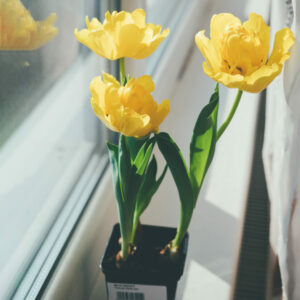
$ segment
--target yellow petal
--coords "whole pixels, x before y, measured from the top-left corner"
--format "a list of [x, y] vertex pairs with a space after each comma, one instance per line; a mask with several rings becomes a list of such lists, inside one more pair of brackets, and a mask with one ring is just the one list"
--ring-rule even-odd
[[169, 29], [165, 29], [162, 33], [153, 38], [151, 42], [147, 41], [144, 44], [144, 41], [141, 45], [141, 50], [136, 53], [134, 57], [136, 59], [142, 59], [147, 57], [153, 53], [156, 49], [169, 33]]
[[153, 81], [152, 82], [152, 77], [149, 75], [144, 75], [140, 77], [135, 81], [135, 82], [140, 85], [144, 87], [149, 93], [153, 92], [155, 89], [155, 85]]
[[[143, 43], [148, 45], [152, 43], [154, 40], [160, 36], [162, 27], [160, 26], [162, 25], [155, 25], [151, 23], [150, 23], [146, 25], [144, 29], [144, 34]], [[165, 32], [165, 29], [164, 32], [162, 34], [166, 37], [169, 32], [169, 31], [167, 28]]]
[[122, 106], [122, 105], [120, 102], [118, 90], [114, 86], [110, 85], [106, 85], [105, 94], [104, 93], [105, 109], [105, 113], [110, 114], [112, 114]]
[[111, 16], [111, 18], [109, 22], [105, 22], [104, 25], [105, 29], [108, 28], [113, 29], [126, 25], [134, 23], [130, 13], [124, 11], [118, 12], [114, 11]]
[[224, 72], [216, 72], [218, 73], [212, 72], [212, 70], [208, 67], [207, 66], [205, 62], [203, 64], [203, 69], [206, 74], [210, 77], [217, 81], [217, 82], [221, 83], [230, 88], [237, 88], [241, 87], [244, 81], [244, 76], [243, 76], [239, 74], [232, 75], [232, 74]]
[[233, 15], [229, 13], [222, 13], [220, 14], [215, 15], [211, 18], [210, 27], [210, 35], [211, 39], [213, 42], [215, 41], [219, 42], [222, 37], [223, 32], [227, 30], [228, 27], [236, 26], [240, 26], [241, 22], [238, 18]]
[[295, 38], [293, 32], [288, 28], [283, 28], [276, 33], [275, 38], [273, 49], [273, 50], [267, 64], [269, 66], [275, 63], [282, 65], [289, 57], [290, 56], [289, 49], [293, 46]]
[[254, 13], [250, 13], [249, 20], [243, 23], [243, 27], [249, 32], [253, 32], [259, 37], [260, 41], [262, 44], [263, 52], [263, 56], [264, 58], [262, 63], [265, 64], [267, 60], [269, 52], [270, 34], [270, 28], [265, 22], [262, 16], [259, 15]]
[[218, 82], [223, 84], [227, 87], [232, 88], [237, 88], [249, 92], [253, 93], [257, 93], [265, 89], [274, 79], [281, 72], [282, 66], [275, 64], [271, 65], [273, 66], [267, 66], [265, 65], [250, 75], [248, 76], [243, 76], [239, 74], [233, 75], [225, 72], [213, 73], [207, 66], [203, 65], [204, 72], [210, 77]]
[[96, 18], [92, 18], [91, 23], [86, 15], [86, 23], [88, 30], [92, 30], [103, 29], [103, 26], [100, 21]]
[[[105, 15], [105, 19], [104, 23], [109, 23], [111, 20], [111, 15], [109, 11], [106, 11]], [[114, 10], [113, 14], [115, 12]]]
[[114, 84], [112, 85], [116, 88], [120, 88], [120, 84], [119, 81], [117, 81], [115, 77], [110, 74], [106, 73], [104, 71], [102, 72], [103, 76], [104, 83], [109, 83]]
[[93, 98], [93, 105], [96, 105], [100, 107], [104, 113], [105, 109], [105, 96], [104, 98], [105, 92], [105, 85], [102, 80], [100, 76], [98, 76], [94, 78], [90, 84], [90, 90], [92, 94], [91, 102]]
[[211, 40], [208, 39], [204, 34], [204, 29], [196, 34], [195, 39], [196, 44], [204, 57], [209, 64], [212, 69], [216, 70], [220, 68], [220, 61], [221, 59], [219, 54], [216, 50]]
[[132, 12], [132, 17], [134, 21], [135, 24], [139, 27], [144, 27], [145, 25], [145, 17], [146, 19], [145, 11], [142, 9], [136, 9], [136, 10]]
[[101, 108], [98, 104], [94, 97], [90, 98], [90, 102], [93, 110], [95, 114], [104, 124], [106, 126], [110, 129], [114, 131], [118, 131], [117, 128], [114, 127], [110, 121], [110, 120], [109, 116], [106, 116]]
[[165, 99], [167, 100], [163, 100], [161, 104], [158, 105], [156, 114], [155, 115], [151, 120], [151, 124], [152, 123], [154, 127], [156, 132], [158, 131], [159, 126], [163, 121], [168, 114], [170, 110], [170, 103], [169, 99]]
[[96, 46], [93, 39], [91, 39], [90, 35], [90, 31], [87, 29], [85, 29], [78, 31], [78, 29], [75, 29], [74, 32], [74, 34], [78, 41], [79, 41], [83, 44], [90, 48], [92, 50], [96, 52], [97, 50], [97, 54], [103, 56], [99, 53], [103, 53], [103, 49], [102, 51], [99, 51]]
[[118, 34], [116, 41], [116, 46], [119, 50], [119, 56], [122, 57], [134, 57], [137, 51], [138, 51], [142, 41], [144, 34], [143, 30], [133, 24], [129, 24], [122, 26], [119, 31]]
[[259, 92], [263, 90], [273, 81], [275, 77], [277, 77], [280, 73], [282, 69], [282, 65], [274, 64], [270, 66], [265, 65], [250, 75], [251, 76], [246, 76], [246, 82], [245, 86], [243, 90], [253, 93], [255, 93]]
[[115, 47], [115, 43], [112, 36], [106, 31], [104, 30], [96, 30], [98, 31], [93, 31], [89, 33], [87, 43], [82, 40], [80, 41], [87, 46], [96, 53], [101, 56], [105, 58], [107, 58], [113, 60], [120, 58], [120, 57], [116, 51]]
[[112, 123], [118, 130], [118, 131], [127, 136], [143, 136], [147, 134], [150, 127], [150, 117], [147, 115], [140, 115], [138, 114], [133, 110], [127, 108], [125, 109], [121, 109], [118, 111], [114, 111], [111, 115], [111, 119], [110, 119]]

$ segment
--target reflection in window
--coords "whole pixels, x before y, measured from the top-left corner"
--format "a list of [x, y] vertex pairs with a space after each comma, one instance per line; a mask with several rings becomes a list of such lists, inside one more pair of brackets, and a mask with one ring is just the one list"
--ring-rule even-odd
[[58, 31], [53, 25], [56, 19], [56, 14], [54, 13], [42, 21], [35, 21], [32, 17], [30, 11], [26, 9], [20, 0], [12, 0], [8, 1], [0, 0], [1, 8], [0, 12], [1, 20], [1, 29], [0, 50], [34, 50], [39, 48], [46, 43], [56, 35]]
[[[100, 12], [99, 5], [107, 1], [90, 0], [0, 0], [0, 183], [0, 282], [8, 285], [14, 280], [16, 284], [22, 277], [64, 207], [73, 196], [74, 192], [84, 176], [85, 180], [89, 180], [89, 172], [95, 176], [95, 172], [91, 164], [99, 166], [104, 146], [104, 132], [99, 122], [92, 112], [89, 102], [90, 93], [88, 87], [90, 81], [103, 67], [103, 61], [81, 47], [74, 36], [74, 28], [82, 28], [86, 15], [98, 17]], [[0, 294], [1, 299], [6, 297], [5, 290], [1, 285]], [[16, 287], [10, 287], [10, 292]]]
[[163, 28], [170, 28], [170, 33], [163, 45], [160, 45], [154, 54], [147, 58], [146, 69], [147, 74], [153, 74], [161, 57], [163, 54], [174, 34], [176, 34], [176, 28], [184, 14], [186, 7], [190, 5], [194, 0], [185, 1], [175, 0], [163, 0], [165, 1], [157, 0], [146, 0], [147, 18], [147, 22], [157, 24], [161, 24]]

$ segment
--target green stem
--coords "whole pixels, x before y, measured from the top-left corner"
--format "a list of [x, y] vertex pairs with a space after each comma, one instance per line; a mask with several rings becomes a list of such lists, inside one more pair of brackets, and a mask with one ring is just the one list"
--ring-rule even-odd
[[131, 244], [134, 244], [135, 240], [136, 231], [139, 223], [139, 217], [135, 214], [133, 222], [133, 227], [131, 237], [131, 241], [130, 239]]
[[120, 76], [121, 85], [124, 86], [125, 86], [126, 82], [125, 64], [125, 58], [120, 58], [119, 60]]
[[183, 211], [182, 210], [181, 208], [180, 215], [180, 220], [179, 225], [177, 229], [177, 232], [175, 237], [171, 243], [171, 247], [175, 250], [177, 250], [180, 246], [184, 238], [190, 223], [193, 213], [193, 211], [189, 212]]
[[126, 239], [122, 239], [121, 248], [121, 255], [123, 260], [126, 261], [127, 257], [128, 258], [130, 251], [130, 245]]
[[226, 129], [231, 121], [239, 104], [241, 97], [243, 93], [243, 91], [242, 90], [238, 90], [235, 100], [230, 112], [225, 121], [221, 126], [217, 132], [217, 140], [219, 139]]

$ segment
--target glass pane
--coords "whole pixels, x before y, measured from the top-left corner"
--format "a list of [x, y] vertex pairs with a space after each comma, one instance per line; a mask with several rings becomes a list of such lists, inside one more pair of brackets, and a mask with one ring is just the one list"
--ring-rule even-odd
[[[46, 0], [24, 0], [21, 2], [18, 0], [1, 0], [0, 2], [2, 13], [8, 18], [12, 18], [12, 14], [19, 14], [19, 18], [14, 18], [15, 24], [10, 26], [27, 26], [29, 22], [35, 20], [43, 20], [49, 17], [52, 12], [56, 21], [52, 27], [55, 32], [58, 28], [58, 33], [52, 38], [42, 47], [33, 51], [0, 51], [0, 79], [1, 98], [0, 101], [0, 126], [1, 130], [0, 141], [1, 146], [10, 135], [22, 122], [30, 112], [42, 98], [44, 94], [69, 67], [79, 54], [80, 45], [74, 37], [73, 32], [75, 27], [82, 27], [84, 8], [84, 0], [54, 0], [50, 1]], [[33, 17], [24, 17], [25, 12], [22, 12], [26, 7]], [[5, 32], [0, 34], [4, 36]], [[22, 50], [22, 41], [20, 46]], [[26, 47], [25, 41], [23, 46]]]
[[92, 112], [89, 102], [89, 82], [103, 67], [103, 61], [79, 43], [74, 36], [74, 28], [83, 29], [85, 16], [99, 16], [99, 0], [0, 0], [0, 145], [0, 238], [1, 242], [0, 253], [0, 279], [17, 269], [20, 277], [49, 230], [91, 160], [95, 161], [95, 156], [100, 159], [104, 143], [104, 131], [99, 122]]
[[195, 0], [184, 1], [174, 0], [167, 0], [163, 1], [157, 0], [146, 0], [147, 22], [163, 25], [162, 26], [163, 29], [170, 28], [170, 33], [169, 35], [152, 55], [147, 59], [146, 66], [146, 70], [147, 74], [153, 74], [158, 63], [161, 57], [176, 30], [176, 26], [178, 26], [179, 22], [183, 16], [184, 11], [186, 6], [191, 5], [189, 4]]

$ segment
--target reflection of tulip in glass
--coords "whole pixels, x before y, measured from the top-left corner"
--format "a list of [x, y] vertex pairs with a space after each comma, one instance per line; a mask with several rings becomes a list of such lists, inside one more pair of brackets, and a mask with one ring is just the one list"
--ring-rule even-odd
[[169, 29], [166, 29], [161, 33], [161, 26], [150, 23], [145, 23], [145, 11], [142, 9], [137, 9], [131, 13], [124, 11], [117, 13], [115, 10], [111, 15], [110, 12], [106, 12], [103, 24], [98, 21], [98, 19], [94, 18], [90, 21], [86, 18], [87, 29], [79, 31], [75, 29], [74, 33], [77, 39], [97, 54], [108, 59], [113, 60], [125, 57], [128, 57], [136, 59], [142, 59], [147, 57], [152, 54], [159, 45], [169, 33]]
[[123, 86], [111, 75], [103, 72], [103, 82], [100, 76], [94, 78], [90, 85], [92, 95], [91, 102], [92, 107], [95, 113], [102, 122], [110, 129], [121, 133], [126, 136], [142, 137], [147, 135], [152, 132], [157, 132], [161, 123], [165, 118], [169, 112], [169, 100], [164, 100], [161, 104], [157, 104], [150, 93], [154, 91], [154, 84], [150, 76], [145, 75], [136, 79], [132, 78]]
[[58, 33], [58, 29], [52, 26], [56, 19], [56, 14], [54, 13], [44, 20], [42, 21], [35, 21], [32, 17], [30, 11], [27, 10], [19, 0], [0, 0], [0, 50], [33, 50], [38, 49], [54, 37]]
[[283, 64], [289, 57], [289, 50], [294, 43], [294, 36], [292, 32], [289, 28], [284, 28], [278, 31], [275, 36], [275, 40], [271, 56], [268, 58], [269, 53], [270, 29], [265, 23], [262, 17], [254, 13], [250, 14], [249, 20], [242, 24], [240, 20], [231, 14], [226, 13], [222, 13], [212, 17], [210, 25], [210, 40], [204, 35], [204, 31], [200, 31], [195, 38], [196, 43], [206, 60], [203, 66], [204, 71], [208, 76], [230, 88], [237, 88], [249, 92], [259, 92], [266, 88], [275, 77], [281, 72]]

